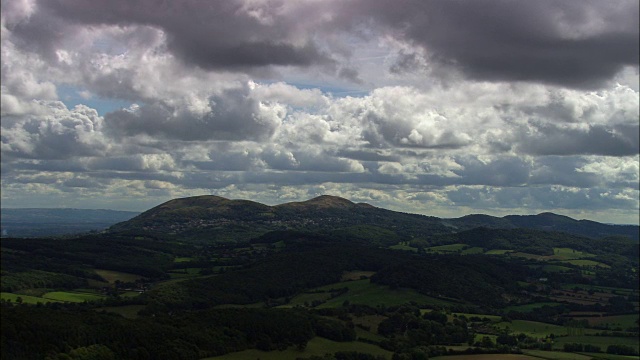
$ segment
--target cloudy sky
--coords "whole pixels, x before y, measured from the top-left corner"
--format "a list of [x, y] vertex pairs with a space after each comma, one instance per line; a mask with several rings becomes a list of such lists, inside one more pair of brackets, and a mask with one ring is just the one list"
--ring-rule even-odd
[[604, 222], [639, 223], [639, 9], [637, 0], [519, 0], [232, 0], [216, 1], [194, 0], [3, 0], [1, 23], [1, 163], [2, 207], [64, 207], [144, 210], [175, 197], [210, 194], [274, 204], [330, 194], [397, 210], [450, 218], [476, 212], [496, 215], [552, 212]]

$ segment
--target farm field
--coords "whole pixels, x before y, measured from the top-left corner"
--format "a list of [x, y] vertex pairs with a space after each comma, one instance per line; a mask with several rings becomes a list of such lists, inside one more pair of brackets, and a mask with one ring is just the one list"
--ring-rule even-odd
[[544, 306], [557, 306], [561, 305], [560, 303], [550, 302], [537, 302], [539, 303], [535, 303], [520, 305], [509, 306], [504, 309], [504, 310], [508, 312], [510, 311], [521, 312], [530, 312], [540, 308]]
[[364, 278], [369, 278], [375, 274], [375, 272], [373, 271], [350, 271], [344, 273], [341, 278], [341, 281], [357, 280], [361, 280], [364, 276]]
[[537, 358], [535, 357], [522, 354], [475, 354], [473, 355], [461, 355], [445, 356], [441, 356], [430, 358], [436, 360], [532, 360]]
[[333, 353], [341, 351], [355, 351], [370, 354], [376, 356], [381, 355], [391, 360], [392, 353], [375, 345], [359, 342], [337, 342], [322, 338], [316, 337], [308, 342], [306, 348], [302, 351], [292, 347], [284, 351], [273, 351], [269, 352], [253, 349], [228, 354], [216, 357], [207, 358], [202, 360], [253, 360], [257, 359], [266, 360], [294, 360], [301, 357], [321, 356], [327, 353]]
[[10, 293], [8, 292], [0, 292], [0, 298], [6, 301], [17, 302], [18, 298], [21, 298], [23, 303], [32, 304], [51, 302], [61, 302], [57, 300], [47, 299], [40, 297]]
[[443, 245], [430, 247], [426, 248], [427, 252], [445, 253], [454, 252], [458, 252], [469, 246], [466, 244], [449, 244], [447, 245]]
[[44, 294], [42, 297], [46, 299], [59, 301], [70, 302], [80, 302], [98, 300], [105, 298], [105, 296], [98, 294], [89, 292], [75, 291], [57, 291]]
[[508, 329], [515, 334], [523, 333], [529, 336], [536, 337], [545, 337], [553, 334], [557, 336], [566, 334], [567, 332], [566, 328], [562, 326], [533, 321], [519, 320], [514, 320], [511, 322], [501, 322], [495, 325], [497, 328], [504, 329]]
[[111, 284], [115, 283], [116, 281], [125, 282], [134, 282], [137, 280], [142, 278], [142, 276], [134, 274], [128, 273], [109, 270], [99, 269], [95, 269], [95, 273], [99, 275]]
[[601, 347], [604, 352], [609, 345], [626, 345], [634, 347], [637, 351], [640, 346], [640, 340], [634, 337], [617, 337], [595, 336], [584, 335], [582, 336], [569, 336], [556, 338], [552, 348], [557, 349], [562, 349], [565, 343], [578, 343], [595, 345]]
[[627, 296], [635, 292], [633, 289], [609, 287], [591, 285], [579, 284], [565, 284], [561, 287], [566, 290], [572, 290], [576, 288], [587, 290], [592, 290], [600, 292], [611, 293], [616, 295]]
[[584, 252], [579, 251], [571, 248], [554, 248], [554, 254], [553, 258], [558, 259], [579, 259], [591, 257], [595, 257], [596, 255]]
[[458, 317], [463, 316], [467, 318], [467, 320], [468, 320], [473, 317], [477, 317], [481, 319], [485, 318], [490, 320], [491, 321], [499, 321], [501, 320], [501, 316], [497, 315], [474, 314], [475, 313], [452, 313], [452, 315], [457, 315]]
[[575, 259], [571, 260], [566, 260], [558, 261], [558, 263], [566, 263], [582, 267], [593, 267], [610, 268], [610, 266], [606, 264], [592, 260], [582, 259]]
[[418, 248], [417, 248], [402, 244], [399, 244], [395, 245], [388, 247], [393, 250], [402, 250], [416, 252], [418, 251]]
[[487, 255], [504, 255], [513, 252], [513, 250], [495, 249], [491, 249], [493, 250], [488, 250], [488, 251], [484, 253]]
[[574, 319], [579, 320], [587, 320], [590, 326], [595, 326], [608, 327], [612, 329], [619, 328], [625, 330], [632, 327], [638, 327], [637, 321], [640, 315], [636, 314], [630, 314], [628, 315], [616, 315], [612, 316], [592, 317], [574, 317]]
[[472, 247], [462, 250], [461, 254], [463, 255], [478, 254], [482, 254], [484, 251], [484, 249], [480, 247]]
[[387, 287], [371, 283], [367, 278], [363, 280], [351, 281], [338, 283], [318, 288], [327, 290], [332, 289], [339, 289], [344, 287], [348, 287], [349, 291], [330, 300], [318, 306], [318, 308], [333, 308], [342, 306], [346, 300], [354, 304], [360, 304], [372, 306], [382, 305], [391, 306], [404, 304], [413, 301], [420, 304], [448, 305], [450, 302], [423, 295], [413, 290], [407, 289], [390, 289]]

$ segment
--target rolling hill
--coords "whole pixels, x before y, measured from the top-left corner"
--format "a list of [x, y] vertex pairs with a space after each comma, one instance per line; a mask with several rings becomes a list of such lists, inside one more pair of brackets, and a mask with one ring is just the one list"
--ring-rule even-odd
[[245, 241], [271, 231], [286, 230], [360, 232], [378, 232], [382, 228], [395, 234], [390, 242], [445, 235], [480, 227], [499, 229], [514, 229], [521, 228], [548, 231], [556, 231], [594, 238], [613, 236], [623, 236], [639, 241], [639, 226], [611, 225], [576, 219], [550, 213], [527, 216], [510, 215], [501, 218], [485, 215], [471, 215], [459, 218], [445, 219], [430, 216], [397, 212], [362, 203], [355, 203], [340, 197], [324, 195], [306, 201], [292, 202], [271, 206], [247, 200], [232, 200], [217, 196], [199, 196], [172, 200], [146, 211], [132, 219], [115, 225], [109, 229], [109, 233], [150, 235], [162, 238], [179, 236], [188, 239], [224, 241], [235, 240]]

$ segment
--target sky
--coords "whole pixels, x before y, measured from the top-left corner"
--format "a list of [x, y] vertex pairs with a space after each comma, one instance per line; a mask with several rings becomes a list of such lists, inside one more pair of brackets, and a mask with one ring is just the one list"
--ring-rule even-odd
[[639, 2], [635, 0], [299, 0], [179, 0], [3, 0], [1, 11], [1, 207], [69, 207], [143, 211], [173, 198], [209, 194], [235, 199], [248, 199], [271, 205], [329, 194], [399, 211], [447, 217], [478, 213], [493, 215], [555, 213], [603, 222], [639, 224]]

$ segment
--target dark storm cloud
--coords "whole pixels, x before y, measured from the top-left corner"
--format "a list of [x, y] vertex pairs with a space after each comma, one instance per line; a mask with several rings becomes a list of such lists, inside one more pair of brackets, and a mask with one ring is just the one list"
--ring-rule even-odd
[[[73, 0], [42, 0], [39, 5], [60, 17], [75, 23], [94, 25], [102, 24], [126, 26], [131, 25], [145, 25], [162, 29], [166, 35], [168, 48], [181, 59], [207, 69], [229, 69], [236, 70], [273, 65], [282, 65], [307, 66], [317, 64], [331, 64], [332, 60], [326, 54], [322, 53], [310, 37], [295, 33], [303, 30], [300, 25], [302, 19], [291, 16], [283, 16], [279, 11], [288, 4], [284, 2], [274, 2], [263, 4], [248, 5], [240, 1], [200, 1], [196, 0], [178, 1], [147, 0], [133, 2], [126, 0], [93, 1]], [[23, 29], [24, 33], [36, 33], [36, 29]]]
[[[146, 0], [133, 2], [126, 0], [93, 1], [73, 0], [40, 0], [37, 12], [28, 20], [11, 27], [24, 46], [38, 48], [52, 54], [56, 44], [77, 25], [140, 25], [161, 29], [165, 35], [167, 48], [180, 59], [205, 69], [249, 71], [274, 65], [306, 67], [316, 65], [324, 66], [341, 77], [360, 83], [358, 70], [337, 62], [346, 55], [328, 45], [337, 34], [350, 34], [358, 36], [390, 35], [422, 49], [431, 69], [456, 68], [472, 79], [496, 81], [521, 81], [540, 82], [580, 88], [596, 88], [609, 80], [625, 66], [637, 66], [639, 61], [638, 4], [637, 0], [554, 0], [532, 1], [488, 0], [373, 0], [306, 2], [268, 1], [262, 2], [185, 0], [181, 1]], [[421, 66], [417, 53], [403, 50], [390, 71], [395, 72], [414, 71]]]
[[639, 61], [638, 2], [634, 0], [612, 1], [580, 1], [439, 0], [426, 1], [422, 0], [376, 1], [363, 0], [359, 2], [350, 3], [349, 15], [369, 14], [383, 24], [398, 37], [406, 40], [424, 49], [429, 61], [458, 68], [465, 74], [473, 79], [507, 81], [530, 81], [556, 84], [573, 87], [597, 87], [617, 73], [625, 65], [637, 66]]

